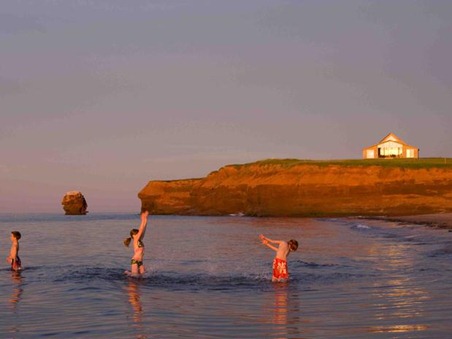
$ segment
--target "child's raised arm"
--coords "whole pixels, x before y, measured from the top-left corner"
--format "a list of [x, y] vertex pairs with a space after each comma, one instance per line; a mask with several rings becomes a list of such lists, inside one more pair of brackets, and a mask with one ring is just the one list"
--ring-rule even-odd
[[259, 238], [263, 241], [266, 241], [272, 243], [278, 244], [278, 245], [284, 242], [285, 241], [279, 240], [275, 240], [268, 238], [261, 234], [260, 236], [259, 234]]
[[141, 222], [138, 233], [137, 232], [138, 239], [142, 239], [144, 237], [146, 230], [147, 224], [147, 220], [149, 213], [148, 211], [145, 211], [141, 213]]
[[278, 244], [278, 245], [283, 242], [279, 240], [273, 240], [268, 238], [261, 234], [259, 237], [261, 240], [263, 244], [277, 252], [278, 248], [270, 244], [271, 243]]

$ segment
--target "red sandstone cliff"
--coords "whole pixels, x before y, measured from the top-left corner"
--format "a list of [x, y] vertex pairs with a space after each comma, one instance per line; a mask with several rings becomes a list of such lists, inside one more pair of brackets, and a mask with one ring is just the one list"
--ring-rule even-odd
[[334, 216], [357, 215], [398, 215], [452, 212], [452, 166], [405, 167], [401, 166], [359, 165], [344, 165], [339, 162], [302, 162], [288, 166], [285, 160], [268, 162], [264, 161], [251, 164], [226, 166], [210, 174], [206, 178], [169, 181], [150, 181], [137, 196], [141, 199], [143, 208], [151, 210], [155, 214], [210, 215], [225, 215], [239, 213], [256, 216]]

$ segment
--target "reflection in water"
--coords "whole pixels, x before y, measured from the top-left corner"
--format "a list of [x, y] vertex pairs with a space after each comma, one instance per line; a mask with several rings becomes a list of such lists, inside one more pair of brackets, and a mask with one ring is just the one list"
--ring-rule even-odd
[[278, 338], [298, 337], [301, 333], [301, 329], [299, 328], [301, 321], [299, 318], [300, 310], [299, 302], [300, 298], [298, 294], [293, 288], [289, 289], [290, 285], [288, 281], [284, 283], [273, 283], [274, 293], [274, 300], [272, 321], [276, 326], [276, 334]]
[[140, 282], [135, 279], [129, 279], [128, 284], [126, 288], [128, 295], [128, 300], [132, 308], [133, 314], [132, 312], [133, 326], [138, 332], [137, 337], [138, 339], [147, 338], [143, 333], [142, 335], [143, 328], [142, 319], [143, 313], [142, 302], [141, 304]]
[[430, 328], [426, 325], [390, 325], [388, 326], [380, 326], [372, 327], [370, 331], [372, 333], [400, 333], [405, 332], [420, 331], [424, 331]]
[[[11, 280], [13, 284], [12, 292], [9, 297], [9, 303], [11, 307], [13, 315], [18, 313], [18, 305], [21, 300], [23, 291], [23, 286], [21, 272], [19, 271], [11, 271]], [[14, 334], [18, 334], [20, 331], [19, 325], [14, 321], [9, 329], [9, 333]]]
[[430, 296], [427, 290], [420, 288], [409, 272], [413, 269], [415, 262], [412, 257], [408, 253], [409, 248], [403, 244], [392, 243], [384, 248], [386, 252], [378, 261], [377, 267], [387, 271], [392, 272], [382, 286], [381, 281], [373, 288], [375, 299], [374, 307], [376, 311], [375, 318], [378, 322], [393, 322], [398, 319], [399, 324], [375, 326], [370, 328], [370, 332], [374, 332], [378, 333], [385, 332], [395, 332], [399, 333], [403, 332], [424, 331], [430, 328], [424, 324], [416, 324], [416, 319], [421, 319], [425, 316], [423, 306]]
[[23, 293], [22, 280], [21, 272], [19, 270], [18, 272], [14, 271], [12, 272], [11, 273], [12, 281], [14, 285], [13, 286], [12, 292], [9, 299], [10, 304], [12, 307], [15, 312], [21, 299], [22, 293]]
[[[448, 314], [452, 312], [450, 253], [437, 252], [452, 244], [451, 234], [437, 230], [386, 226], [377, 221], [368, 224], [378, 226], [351, 230], [348, 220], [296, 220], [248, 218], [175, 217], [163, 216], [154, 218], [155, 225], [148, 249], [157, 267], [144, 279], [130, 279], [122, 275], [119, 263], [128, 260], [128, 253], [117, 245], [117, 236], [124, 228], [124, 220], [133, 222], [136, 216], [116, 220], [104, 215], [102, 219], [66, 218], [59, 216], [52, 220], [32, 221], [20, 226], [26, 232], [36, 234], [36, 238], [62, 246], [62, 251], [55, 257], [53, 247], [39, 246], [32, 248], [34, 263], [46, 263], [24, 270], [19, 276], [6, 269], [0, 269], [0, 338], [42, 337], [169, 338], [388, 338], [446, 338], [451, 336]], [[301, 252], [290, 258], [291, 280], [286, 284], [271, 284], [269, 277], [269, 252], [263, 251], [248, 252], [257, 248], [256, 235], [263, 232], [276, 235], [284, 239], [296, 238], [303, 239]], [[91, 229], [94, 222], [102, 232], [91, 232], [89, 237], [80, 237], [80, 230]], [[60, 243], [55, 235], [55, 228], [67, 235]], [[80, 256], [80, 247], [89, 251]]]
[[282, 325], [286, 326], [288, 322], [288, 298], [287, 283], [279, 283], [275, 284], [274, 289], [275, 293], [274, 296], [273, 323], [277, 325]]

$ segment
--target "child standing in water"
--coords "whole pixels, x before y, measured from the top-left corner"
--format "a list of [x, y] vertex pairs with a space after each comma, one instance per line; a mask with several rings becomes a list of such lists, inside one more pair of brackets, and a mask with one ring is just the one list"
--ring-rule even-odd
[[11, 265], [11, 270], [16, 272], [22, 270], [21, 261], [18, 255], [19, 251], [19, 240], [21, 237], [21, 233], [17, 231], [12, 231], [11, 234], [11, 243], [12, 243], [10, 251], [10, 255], [6, 258], [7, 262]]
[[[268, 238], [261, 234], [259, 237], [264, 245], [276, 251], [276, 254], [273, 263], [273, 271], [272, 282], [284, 282], [288, 280], [289, 276], [287, 261], [287, 257], [290, 252], [296, 251], [298, 247], [298, 243], [296, 240], [292, 239], [287, 242], [280, 240], [273, 240]], [[276, 244], [279, 246], [277, 247], [271, 244]]]
[[130, 232], [130, 237], [126, 238], [124, 241], [125, 246], [129, 247], [131, 241], [133, 241], [134, 254], [131, 260], [131, 272], [126, 271], [125, 274], [130, 274], [134, 276], [139, 276], [145, 273], [145, 268], [143, 264], [144, 250], [144, 245], [142, 241], [144, 237], [146, 230], [147, 224], [147, 220], [149, 213], [148, 211], [143, 211], [141, 214], [141, 223], [139, 229], [132, 229]]

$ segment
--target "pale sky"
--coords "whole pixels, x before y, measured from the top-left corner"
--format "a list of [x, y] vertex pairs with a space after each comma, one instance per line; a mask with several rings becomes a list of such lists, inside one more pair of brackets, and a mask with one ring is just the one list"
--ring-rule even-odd
[[0, 213], [36, 212], [63, 213], [61, 201], [66, 191], [79, 190], [85, 195], [90, 212], [139, 212], [140, 204], [137, 194], [149, 181], [203, 177], [225, 165], [245, 163], [271, 158], [325, 159], [359, 159], [363, 148], [377, 143], [391, 131], [409, 144], [419, 147], [421, 157], [452, 157], [452, 1], [385, 0], [380, 1], [324, 0], [161, 0], [155, 1], [83, 0], [0, 0]]

